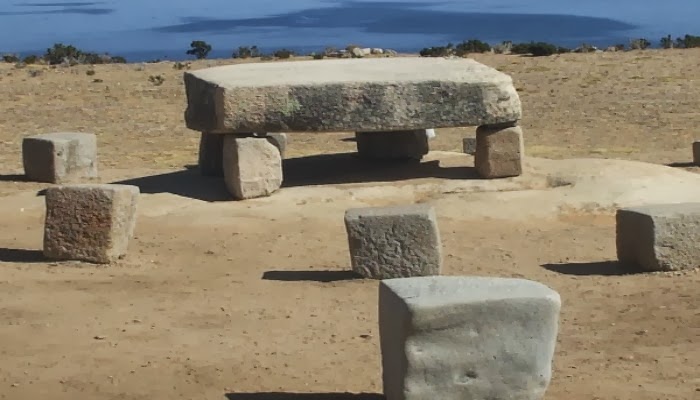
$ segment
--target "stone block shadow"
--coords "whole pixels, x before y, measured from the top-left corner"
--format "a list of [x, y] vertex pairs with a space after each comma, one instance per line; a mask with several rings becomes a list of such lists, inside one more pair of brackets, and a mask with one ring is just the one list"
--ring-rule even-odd
[[348, 153], [325, 154], [286, 159], [283, 161], [284, 179], [282, 187], [294, 187], [312, 185], [381, 182], [390, 182], [422, 178], [459, 179], [480, 179], [474, 167], [441, 167], [438, 160], [426, 162], [391, 160], [369, 160], [358, 157], [356, 152]]
[[229, 393], [225, 395], [227, 400], [384, 400], [385, 396], [374, 393], [293, 393], [271, 392], [262, 392], [260, 393]]
[[[416, 161], [370, 160], [359, 158], [355, 152], [331, 154], [314, 155], [283, 160], [284, 181], [281, 188], [320, 185], [358, 183], [382, 183], [424, 178], [455, 179], [480, 179], [474, 167], [441, 167], [438, 161], [420, 162]], [[187, 165], [184, 170], [112, 182], [110, 183], [138, 186], [143, 194], [168, 193], [209, 202], [234, 201], [226, 188], [222, 177], [202, 176], [197, 166]]]
[[168, 193], [209, 202], [228, 201], [232, 201], [232, 197], [228, 192], [222, 179], [217, 177], [202, 176], [197, 168], [187, 168], [184, 170], [112, 182], [114, 184], [133, 185], [139, 187], [141, 193], [149, 194]]
[[43, 255], [43, 251], [39, 250], [25, 249], [20, 249], [0, 248], [0, 262], [13, 263], [36, 263], [49, 262]]
[[551, 264], [543, 264], [542, 267], [550, 271], [566, 275], [583, 276], [617, 276], [630, 275], [641, 272], [640, 271], [620, 264], [616, 261], [600, 261], [596, 262], [579, 262]]
[[30, 182], [27, 177], [23, 174], [0, 174], [0, 182]]
[[362, 280], [364, 278], [351, 270], [306, 270], [302, 271], [286, 270], [271, 270], [263, 273], [262, 279], [267, 280], [289, 282], [297, 282], [306, 281], [328, 283], [341, 281]]

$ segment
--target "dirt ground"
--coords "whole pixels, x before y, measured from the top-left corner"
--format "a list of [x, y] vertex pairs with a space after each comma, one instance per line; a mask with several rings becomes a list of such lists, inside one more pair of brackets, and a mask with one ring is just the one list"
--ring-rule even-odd
[[[615, 264], [615, 220], [610, 210], [574, 208], [536, 214], [550, 191], [518, 204], [534, 191], [539, 180], [504, 180], [496, 193], [487, 193], [488, 185], [475, 184], [455, 191], [458, 174], [470, 174], [468, 155], [458, 159], [452, 169], [426, 163], [407, 172], [397, 167], [364, 168], [342, 153], [354, 150], [351, 134], [290, 134], [285, 189], [271, 198], [245, 202], [229, 202], [219, 180], [199, 177], [189, 166], [196, 163], [197, 133], [185, 129], [183, 74], [170, 63], [61, 68], [0, 66], [0, 360], [0, 399], [83, 399], [376, 400], [382, 392], [377, 314], [377, 282], [352, 277], [342, 216], [347, 207], [415, 202], [435, 202], [445, 255], [444, 274], [519, 277], [540, 281], [560, 292], [563, 302], [553, 375], [546, 399], [591, 400], [700, 399], [700, 273], [627, 274]], [[671, 50], [596, 54], [570, 54], [545, 58], [481, 55], [473, 58], [512, 75], [523, 101], [526, 150], [529, 156], [553, 159], [616, 158], [670, 165], [693, 171], [691, 146], [700, 125], [699, 50]], [[60, 130], [92, 132], [98, 134], [100, 181], [137, 184], [143, 192], [135, 236], [126, 259], [108, 267], [79, 263], [49, 263], [42, 259], [43, 198], [36, 193], [47, 185], [22, 181], [21, 137]], [[432, 150], [460, 151], [462, 137], [473, 134], [474, 128], [439, 129]], [[662, 183], [687, 178], [669, 173], [648, 184], [647, 193], [679, 198]], [[219, 60], [192, 63], [192, 69], [225, 63]], [[148, 80], [158, 74], [166, 79], [159, 87]], [[629, 191], [639, 177], [625, 182]]]

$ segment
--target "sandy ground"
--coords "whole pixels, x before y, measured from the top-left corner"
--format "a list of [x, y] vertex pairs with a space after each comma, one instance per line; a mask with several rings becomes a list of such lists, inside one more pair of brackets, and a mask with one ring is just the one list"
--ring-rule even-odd
[[[364, 164], [353, 158], [350, 134], [293, 134], [285, 167], [285, 187], [273, 197], [244, 202], [230, 202], [220, 180], [200, 177], [195, 169], [197, 134], [184, 128], [182, 75], [168, 63], [95, 67], [95, 75], [86, 75], [87, 67], [61, 68], [27, 67], [44, 71], [33, 77], [26, 70], [0, 64], [0, 313], [0, 399], [224, 399], [255, 400], [313, 399], [374, 400], [382, 392], [376, 309], [377, 282], [357, 279], [347, 272], [350, 264], [342, 215], [348, 207], [424, 202], [436, 205], [445, 254], [444, 274], [519, 277], [541, 281], [559, 291], [564, 302], [549, 399], [700, 399], [700, 273], [630, 274], [615, 265], [614, 211], [617, 207], [654, 202], [689, 202], [700, 197], [700, 177], [690, 165], [690, 146], [700, 119], [700, 83], [694, 73], [700, 60], [700, 51], [650, 51], [619, 54], [567, 55], [541, 59], [482, 55], [476, 59], [512, 74], [525, 104], [526, 147], [530, 157], [524, 177], [487, 182], [475, 179], [472, 157], [453, 153], [473, 128], [439, 130], [430, 155], [418, 166]], [[58, 130], [97, 132], [100, 150], [101, 181], [137, 184], [142, 190], [137, 230], [127, 258], [107, 268], [81, 263], [47, 263], [41, 257], [44, 185], [21, 180], [21, 137]], [[156, 87], [147, 80], [150, 75], [164, 75], [166, 83]], [[196, 62], [194, 69], [222, 62]], [[621, 158], [655, 163], [607, 160], [601, 158]]]

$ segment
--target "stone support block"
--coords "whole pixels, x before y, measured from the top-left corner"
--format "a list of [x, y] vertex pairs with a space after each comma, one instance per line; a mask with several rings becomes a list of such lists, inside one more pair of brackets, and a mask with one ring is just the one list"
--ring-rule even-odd
[[55, 260], [73, 260], [104, 264], [112, 262], [126, 255], [128, 243], [132, 236], [135, 226], [138, 197], [140, 192], [138, 187], [127, 185], [86, 185], [53, 186], [46, 191], [46, 211], [43, 248], [45, 257]]
[[223, 161], [224, 179], [229, 192], [238, 200], [269, 196], [280, 188], [283, 180], [281, 153], [267, 138], [253, 137], [241, 138], [231, 135], [226, 135], [224, 139], [223, 154]]
[[428, 137], [425, 128], [420, 130], [381, 132], [356, 132], [357, 151], [360, 157], [369, 159], [390, 160], [420, 160], [423, 156], [429, 152]]
[[622, 265], [647, 271], [676, 271], [700, 267], [700, 203], [682, 203], [678, 204], [668, 204], [652, 205], [619, 209], [616, 215], [616, 243], [618, 260]]
[[379, 325], [383, 386], [384, 394], [388, 400], [414, 400], [437, 399], [455, 400], [474, 399], [495, 399], [542, 400], [551, 379], [552, 364], [556, 342], [561, 301], [557, 292], [540, 283], [522, 279], [498, 278], [434, 276], [384, 280], [379, 285]]
[[519, 126], [497, 125], [495, 126], [481, 126], [476, 129], [476, 139], [475, 166], [479, 175], [483, 178], [501, 178], [518, 176], [522, 174], [523, 169], [524, 148], [522, 130]]
[[220, 134], [208, 133], [202, 132], [201, 134], [199, 148], [198, 164], [201, 175], [206, 176], [223, 176], [223, 147], [224, 135]]
[[383, 279], [418, 276], [440, 275], [442, 260], [442, 248], [434, 208], [426, 203], [417, 205], [351, 209], [346, 211], [345, 222], [353, 270], [364, 277], [372, 279]]
[[95, 134], [85, 133], [60, 132], [24, 137], [22, 144], [22, 150], [23, 164], [26, 178], [31, 181], [59, 184], [64, 183], [73, 183], [98, 177], [97, 164], [97, 143]]

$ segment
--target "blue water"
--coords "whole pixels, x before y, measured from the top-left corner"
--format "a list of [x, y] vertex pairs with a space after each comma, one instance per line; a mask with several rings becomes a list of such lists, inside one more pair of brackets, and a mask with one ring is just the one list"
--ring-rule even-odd
[[118, 0], [59, 2], [45, 2], [38, 0], [1, 0], [0, 5], [0, 53], [42, 53], [55, 42], [69, 43], [86, 50], [122, 55], [135, 62], [157, 58], [186, 59], [185, 51], [192, 40], [205, 40], [214, 47], [210, 57], [229, 57], [238, 46], [257, 46], [266, 51], [285, 47], [301, 52], [318, 51], [330, 46], [342, 48], [351, 43], [369, 47], [392, 48], [399, 51], [415, 51], [425, 47], [476, 38], [495, 44], [504, 40], [521, 41], [545, 41], [570, 47], [586, 43], [602, 46], [628, 42], [632, 38], [645, 37], [655, 44], [664, 35], [700, 34], [697, 18], [700, 14], [700, 0], [466, 0], [460, 1], [278, 0]]

